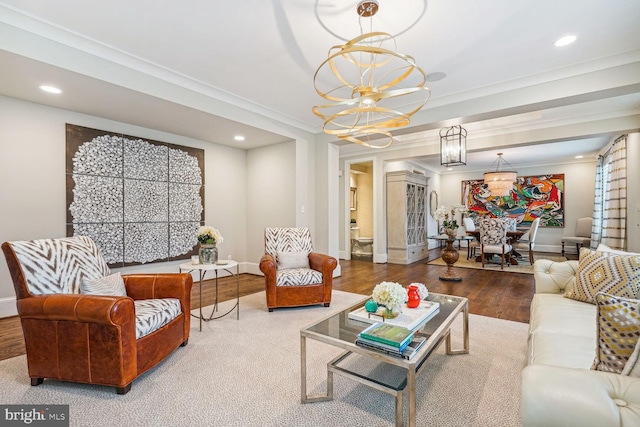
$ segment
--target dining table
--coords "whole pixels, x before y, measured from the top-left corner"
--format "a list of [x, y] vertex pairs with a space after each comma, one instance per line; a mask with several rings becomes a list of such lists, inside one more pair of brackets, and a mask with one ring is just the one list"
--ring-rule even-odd
[[[507, 231], [507, 236], [508, 244], [512, 245], [520, 239], [528, 230], [528, 228], [524, 229], [518, 229], [515, 231]], [[513, 249], [509, 256], [509, 263], [512, 265], [518, 265], [518, 261], [517, 258], [521, 256], [518, 252]], [[480, 230], [475, 230], [473, 231], [466, 231], [467, 235], [471, 236], [480, 241]], [[482, 262], [482, 255], [478, 255], [475, 260], [477, 262]]]

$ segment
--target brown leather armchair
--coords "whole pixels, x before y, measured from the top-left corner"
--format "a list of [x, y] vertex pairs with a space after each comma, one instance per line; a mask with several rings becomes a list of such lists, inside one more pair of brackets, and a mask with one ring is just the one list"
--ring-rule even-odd
[[261, 258], [259, 266], [265, 277], [265, 288], [268, 311], [272, 312], [274, 308], [322, 304], [326, 307], [330, 306], [332, 289], [332, 278], [333, 272], [337, 266], [337, 261], [334, 257], [313, 252], [311, 236], [308, 228], [265, 228], [265, 254]]
[[[126, 394], [134, 380], [160, 362], [177, 348], [187, 344], [190, 330], [190, 297], [192, 278], [190, 274], [123, 275], [127, 296], [111, 296], [79, 294], [79, 283], [83, 278], [94, 279], [105, 276], [109, 270], [95, 243], [87, 237], [76, 237], [3, 243], [2, 247], [14, 284], [17, 300], [17, 307], [25, 339], [29, 375], [33, 386], [41, 385], [45, 378], [75, 382], [114, 386], [118, 394]], [[136, 318], [136, 301], [151, 304], [158, 300], [167, 303], [168, 299], [176, 299], [171, 301], [179, 313], [154, 326], [145, 325], [153, 331], [137, 339]]]

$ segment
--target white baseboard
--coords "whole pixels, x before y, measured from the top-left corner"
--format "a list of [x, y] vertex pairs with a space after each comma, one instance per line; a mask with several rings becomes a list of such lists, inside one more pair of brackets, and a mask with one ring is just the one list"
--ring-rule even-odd
[[7, 297], [0, 299], [0, 318], [10, 317], [17, 316], [16, 297]]
[[374, 254], [373, 258], [373, 262], [376, 263], [387, 263], [388, 257], [389, 256], [385, 253], [381, 254]]
[[242, 264], [244, 265], [244, 270], [243, 272], [245, 273], [262, 276], [265, 275], [260, 271], [259, 266], [260, 265], [256, 263], [252, 263], [246, 262]]

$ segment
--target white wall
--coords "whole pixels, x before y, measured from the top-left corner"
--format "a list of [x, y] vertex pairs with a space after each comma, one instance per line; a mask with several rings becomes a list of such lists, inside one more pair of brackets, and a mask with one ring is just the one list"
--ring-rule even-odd
[[261, 274], [257, 267], [261, 257], [264, 253], [264, 228], [269, 227], [291, 227], [296, 226], [296, 143], [292, 141], [251, 150], [247, 154], [247, 189], [246, 194], [247, 216], [246, 220], [247, 238], [247, 248], [246, 259], [248, 263], [248, 271], [255, 274]]
[[[338, 239], [340, 218], [339, 211], [340, 200], [339, 196], [340, 192], [334, 190], [339, 187], [339, 148], [333, 144], [319, 143], [310, 143], [311, 148], [307, 151], [314, 157], [308, 159], [313, 166], [311, 170], [315, 171], [313, 184], [307, 187], [314, 201], [314, 209], [312, 213], [315, 227], [311, 229], [315, 251], [339, 258], [339, 243]], [[334, 277], [341, 275], [341, 265], [339, 264], [333, 273]]]
[[[0, 96], [0, 198], [2, 205], [0, 211], [0, 242], [66, 236], [65, 122], [73, 124], [132, 135], [185, 146], [205, 149], [205, 222], [220, 230], [226, 240], [219, 245], [220, 257], [225, 259], [229, 255], [240, 262], [248, 260], [246, 248], [247, 236], [247, 217], [246, 202], [247, 172], [246, 151], [161, 132], [95, 117]], [[0, 264], [0, 317], [15, 314], [15, 296], [7, 264], [3, 260]], [[128, 273], [137, 271], [154, 272], [177, 272], [179, 261], [123, 268], [116, 270]], [[276, 204], [273, 198], [268, 206]]]
[[[526, 176], [561, 173], [565, 173], [565, 199], [564, 203], [565, 213], [565, 228], [545, 227], [540, 227], [536, 240], [536, 250], [547, 252], [560, 252], [561, 237], [574, 235], [576, 222], [579, 217], [592, 216], [595, 182], [595, 161], [586, 161], [588, 162], [562, 165], [553, 165], [530, 168], [517, 168], [518, 176]], [[447, 206], [457, 203], [461, 203], [461, 184], [462, 180], [482, 179], [482, 173], [472, 173], [470, 174], [449, 174], [441, 176], [440, 204]], [[565, 248], [570, 251], [570, 247]]]

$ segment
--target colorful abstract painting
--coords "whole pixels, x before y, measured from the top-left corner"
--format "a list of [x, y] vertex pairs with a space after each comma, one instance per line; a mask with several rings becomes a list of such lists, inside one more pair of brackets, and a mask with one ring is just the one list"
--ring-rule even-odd
[[466, 205], [472, 216], [512, 217], [517, 219], [519, 228], [529, 226], [536, 218], [540, 218], [540, 226], [547, 227], [564, 227], [564, 174], [543, 175], [518, 177], [509, 196], [501, 197], [492, 197], [486, 185], [483, 180], [474, 180], [462, 181], [462, 203]]

